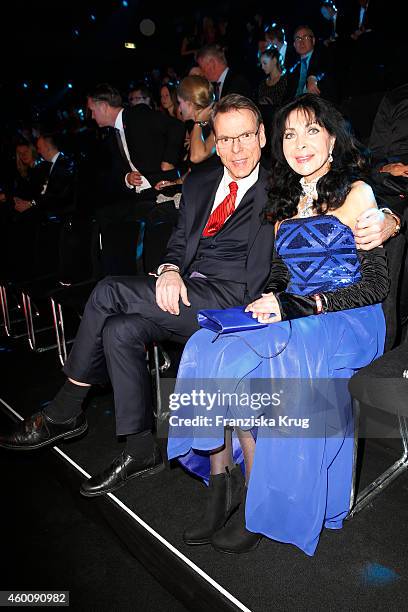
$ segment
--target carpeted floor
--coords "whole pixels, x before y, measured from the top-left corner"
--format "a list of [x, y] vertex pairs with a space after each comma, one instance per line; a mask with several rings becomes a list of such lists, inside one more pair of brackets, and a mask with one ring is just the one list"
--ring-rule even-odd
[[[408, 541], [408, 474], [403, 475], [370, 506], [345, 524], [341, 531], [324, 531], [316, 555], [311, 559], [294, 547], [263, 539], [255, 552], [235, 557], [214, 552], [210, 546], [188, 547], [181, 540], [182, 528], [201, 511], [203, 486], [175, 466], [152, 478], [141, 482], [133, 481], [118, 492], [118, 497], [143, 519], [244, 604], [254, 612], [273, 610], [406, 610], [408, 595], [408, 562], [406, 553]], [[7, 525], [9, 548], [0, 588], [54, 588], [70, 590], [74, 610], [183, 610], [182, 606], [163, 590], [127, 552], [101, 519], [96, 519], [92, 509], [94, 501], [71, 496], [49, 470], [49, 451], [22, 456], [3, 451], [0, 456], [5, 480], [2, 507], [6, 514], [1, 525]], [[42, 402], [50, 400], [62, 381], [54, 352], [36, 356], [24, 350], [2, 350], [0, 354], [1, 385], [0, 396], [22, 414], [31, 414]], [[62, 445], [63, 449], [90, 473], [96, 473], [120, 452], [121, 444], [115, 440], [111, 398], [109, 394], [91, 398], [87, 411], [91, 429], [85, 438]], [[395, 444], [372, 440], [366, 443], [361, 480], [368, 483], [396, 458]], [[16, 342], [7, 345], [15, 348]]]

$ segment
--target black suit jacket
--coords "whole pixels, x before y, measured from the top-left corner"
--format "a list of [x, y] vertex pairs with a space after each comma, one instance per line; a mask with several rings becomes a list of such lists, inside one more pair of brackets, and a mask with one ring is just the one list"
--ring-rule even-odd
[[377, 111], [370, 136], [369, 145], [373, 158], [372, 178], [374, 181], [376, 192], [385, 198], [392, 197], [396, 202], [396, 207], [391, 200], [388, 205], [400, 214], [405, 210], [408, 196], [408, 178], [403, 176], [394, 176], [388, 173], [380, 173], [379, 169], [387, 163], [398, 162], [408, 164], [408, 83], [389, 91], [383, 98]]
[[[132, 163], [142, 175], [148, 179], [152, 186], [162, 179], [173, 178], [173, 173], [166, 173], [161, 170], [161, 162], [167, 162], [177, 167], [183, 151], [185, 128], [183, 123], [160, 112], [153, 110], [144, 103], [133, 107], [124, 109], [122, 117], [126, 141]], [[119, 148], [115, 130], [111, 130], [107, 139], [110, 150], [111, 164], [107, 183], [107, 191], [110, 196], [122, 197], [132, 195], [132, 191], [125, 185], [125, 175], [132, 170], [127, 159]], [[141, 193], [146, 195], [146, 191]]]
[[[308, 66], [307, 77], [314, 75], [318, 80], [317, 84], [321, 93], [322, 97], [332, 100], [336, 99], [337, 95], [336, 90], [337, 90], [333, 73], [333, 67], [331, 64], [328, 51], [325, 48], [316, 46], [313, 51]], [[293, 98], [296, 94], [298, 84], [300, 76], [301, 60], [300, 57], [297, 62], [288, 69], [288, 97]]]
[[249, 98], [253, 98], [253, 92], [251, 86], [246, 78], [242, 75], [234, 72], [229, 69], [226, 75], [222, 89], [221, 93], [221, 97], [234, 93], [242, 95]]
[[[182, 275], [186, 272], [195, 258], [202, 232], [209, 217], [213, 204], [215, 195], [223, 175], [223, 169], [217, 169], [209, 173], [201, 173], [188, 177], [183, 186], [183, 194], [180, 205], [178, 223], [169, 241], [166, 253], [162, 262], [173, 263], [179, 266]], [[250, 300], [260, 296], [269, 275], [274, 245], [274, 229], [272, 225], [261, 223], [260, 214], [267, 202], [267, 171], [260, 167], [258, 180], [254, 187], [256, 190], [249, 230], [246, 261], [246, 278], [242, 281], [246, 283]], [[249, 194], [247, 193], [239, 205], [244, 204]]]
[[75, 204], [75, 191], [76, 169], [74, 161], [69, 157], [67, 157], [61, 151], [49, 174], [40, 167], [44, 164], [39, 165], [38, 170], [43, 180], [46, 179], [46, 190], [44, 194], [41, 193], [44, 181], [37, 181], [37, 192], [32, 195], [42, 213], [60, 215], [73, 211]]

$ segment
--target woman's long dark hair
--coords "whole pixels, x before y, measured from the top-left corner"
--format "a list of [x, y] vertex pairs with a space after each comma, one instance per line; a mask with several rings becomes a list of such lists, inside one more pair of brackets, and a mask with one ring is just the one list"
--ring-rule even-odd
[[282, 143], [288, 117], [291, 112], [298, 110], [305, 113], [307, 118], [325, 128], [331, 136], [336, 138], [332, 154], [333, 158], [329, 171], [321, 177], [317, 184], [318, 199], [315, 204], [316, 213], [320, 214], [339, 208], [344, 202], [351, 188], [352, 183], [367, 176], [368, 168], [368, 155], [362, 146], [354, 137], [346, 120], [332, 104], [315, 94], [304, 94], [282, 107], [275, 116], [272, 128], [271, 148], [272, 152], [272, 165], [270, 178], [269, 201], [263, 212], [264, 221], [274, 223], [294, 216], [297, 212], [298, 201], [303, 192], [300, 183], [301, 175], [297, 174], [289, 165], [284, 157]]

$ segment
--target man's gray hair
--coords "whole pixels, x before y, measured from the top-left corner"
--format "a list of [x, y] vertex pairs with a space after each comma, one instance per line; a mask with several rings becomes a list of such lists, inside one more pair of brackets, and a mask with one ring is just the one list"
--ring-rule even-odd
[[257, 122], [257, 127], [263, 123], [263, 119], [260, 110], [253, 101], [246, 97], [239, 94], [230, 94], [223, 97], [214, 105], [211, 115], [211, 123], [213, 128], [215, 119], [218, 114], [223, 114], [231, 111], [248, 110], [254, 114]]

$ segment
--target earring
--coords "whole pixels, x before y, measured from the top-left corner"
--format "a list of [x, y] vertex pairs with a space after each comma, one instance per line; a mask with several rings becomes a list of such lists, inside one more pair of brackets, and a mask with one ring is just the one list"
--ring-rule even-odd
[[333, 161], [332, 151], [329, 152], [328, 160], [327, 160], [330, 165]]

